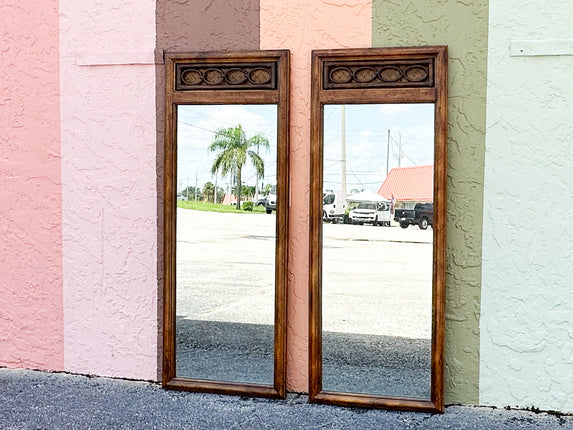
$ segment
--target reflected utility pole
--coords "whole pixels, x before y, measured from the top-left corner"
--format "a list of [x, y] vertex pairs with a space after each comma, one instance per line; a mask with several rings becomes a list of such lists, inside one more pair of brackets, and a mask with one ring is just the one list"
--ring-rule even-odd
[[386, 167], [386, 177], [388, 176], [389, 172], [389, 158], [390, 140], [390, 129], [388, 129], [387, 138], [387, 148]]
[[196, 173], [195, 188], [195, 201], [197, 201], [197, 171]]
[[[256, 203], [258, 199], [258, 198], [259, 176], [257, 171], [256, 174], [256, 184], [255, 189], [254, 202]], [[257, 145], [257, 157], [259, 154], [259, 145]], [[255, 169], [256, 171], [256, 168]]]
[[403, 157], [402, 142], [401, 137], [401, 133], [399, 133], [399, 142], [398, 147], [399, 145], [398, 154], [398, 166], [400, 169], [401, 165], [401, 160]]
[[342, 169], [341, 174], [341, 191], [343, 201], [346, 197], [346, 144], [345, 113], [345, 105], [342, 105], [341, 108], [341, 165]]

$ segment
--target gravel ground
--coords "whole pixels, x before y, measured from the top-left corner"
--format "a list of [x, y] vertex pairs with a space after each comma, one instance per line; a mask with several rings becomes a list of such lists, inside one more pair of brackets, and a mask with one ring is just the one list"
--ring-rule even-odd
[[24, 370], [0, 369], [0, 430], [27, 429], [195, 429], [385, 429], [457, 429], [499, 429], [516, 430], [537, 429], [558, 430], [573, 429], [573, 416], [560, 416], [522, 411], [476, 407], [449, 406], [443, 415], [349, 408], [309, 404], [306, 396], [291, 394], [283, 401], [169, 391], [163, 390], [158, 384], [56, 373], [48, 373]]

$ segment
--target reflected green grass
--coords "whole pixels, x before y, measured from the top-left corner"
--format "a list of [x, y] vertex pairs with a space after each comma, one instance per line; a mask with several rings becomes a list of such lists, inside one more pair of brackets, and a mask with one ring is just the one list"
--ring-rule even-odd
[[177, 207], [179, 208], [196, 210], [212, 212], [227, 213], [235, 213], [254, 214], [258, 214], [265, 213], [265, 206], [260, 206], [254, 207], [252, 212], [243, 210], [243, 207], [238, 211], [234, 205], [230, 205], [216, 204], [208, 202], [193, 201], [177, 200]]

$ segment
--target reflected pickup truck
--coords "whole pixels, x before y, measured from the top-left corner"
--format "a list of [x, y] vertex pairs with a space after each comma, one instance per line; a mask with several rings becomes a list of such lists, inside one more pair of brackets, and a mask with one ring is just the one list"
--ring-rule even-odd
[[400, 227], [404, 229], [413, 224], [419, 226], [419, 228], [425, 230], [429, 226], [433, 226], [433, 203], [417, 203], [413, 209], [396, 209], [394, 215], [394, 220], [399, 223]]

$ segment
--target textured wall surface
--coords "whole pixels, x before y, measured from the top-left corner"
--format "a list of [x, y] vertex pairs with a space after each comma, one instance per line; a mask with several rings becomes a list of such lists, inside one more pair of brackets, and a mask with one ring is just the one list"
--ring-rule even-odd
[[259, 0], [181, 0], [177, 1], [167, 0], [157, 0], [157, 47], [164, 50], [181, 52], [190, 51], [223, 50], [256, 50], [259, 46]]
[[373, 0], [373, 46], [406, 46], [439, 44], [449, 46], [449, 102], [448, 179], [447, 268], [446, 339], [446, 374], [445, 403], [478, 403], [479, 342], [480, 281], [481, 271], [482, 191], [484, 160], [486, 75], [488, 16], [488, 0], [465, 1], [459, 0], [419, 0], [411, 2], [392, 0]]
[[[155, 67], [152, 62], [155, 45], [155, 0], [78, 2], [70, 0], [60, 0], [60, 18], [63, 212], [63, 233], [65, 370], [73, 372], [146, 379], [157, 379], [157, 277], [155, 81]], [[130, 64], [137, 61], [142, 51], [152, 64]], [[129, 64], [107, 65], [115, 58]], [[89, 58], [82, 66], [78, 65], [79, 58]]]
[[308, 254], [309, 250], [308, 231], [310, 148], [310, 79], [311, 49], [371, 47], [371, 20], [372, 6], [370, 1], [348, 0], [296, 0], [288, 2], [288, 8], [281, 0], [261, 0], [261, 49], [291, 49], [290, 150], [291, 203], [289, 225], [290, 232], [288, 277], [289, 281], [288, 305], [287, 366], [287, 390], [307, 393], [308, 387]]
[[[573, 413], [573, 300], [572, 277], [573, 236], [568, 225], [568, 216], [573, 208], [573, 176], [572, 171], [573, 115], [573, 56], [510, 57], [511, 40], [573, 39], [573, 30], [570, 19], [573, 14], [573, 3], [566, 0], [551, 0], [543, 2], [508, 0], [490, 0], [490, 37], [488, 63], [488, 87], [483, 249], [480, 394], [480, 403], [501, 406], [535, 407]], [[518, 211], [519, 216], [508, 216], [510, 211]]]
[[0, 366], [61, 370], [63, 365], [62, 252], [60, 166], [59, 89], [58, 0], [46, 0], [39, 4], [31, 0], [4, 0], [0, 5], [0, 294]]

